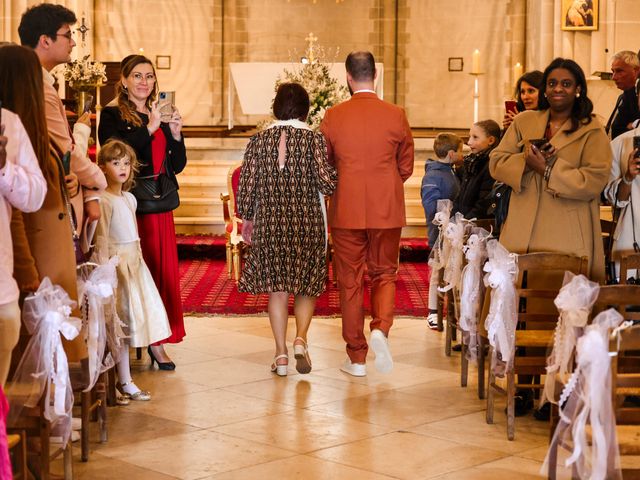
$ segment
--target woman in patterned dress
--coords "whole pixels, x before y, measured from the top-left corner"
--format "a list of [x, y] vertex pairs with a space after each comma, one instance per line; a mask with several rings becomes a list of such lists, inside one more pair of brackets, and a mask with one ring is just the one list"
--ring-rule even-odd
[[293, 294], [297, 333], [293, 344], [298, 373], [310, 373], [311, 363], [307, 347], [307, 333], [317, 298], [324, 289], [327, 277], [326, 251], [327, 245], [326, 213], [323, 195], [332, 195], [337, 182], [337, 171], [328, 163], [326, 145], [323, 136], [310, 130], [305, 122], [309, 109], [309, 97], [304, 88], [297, 83], [286, 83], [279, 86], [273, 105], [274, 116], [278, 119], [271, 127], [256, 134], [250, 139], [244, 156], [237, 199], [238, 212], [243, 221], [243, 239], [251, 246], [243, 270], [238, 290], [254, 294], [269, 293], [269, 317], [276, 345], [276, 352], [271, 371], [281, 376], [287, 375], [288, 355], [286, 340], [289, 296]]

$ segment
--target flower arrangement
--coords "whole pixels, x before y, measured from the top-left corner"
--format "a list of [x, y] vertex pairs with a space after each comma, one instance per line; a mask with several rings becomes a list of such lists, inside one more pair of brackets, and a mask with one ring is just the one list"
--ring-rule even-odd
[[338, 84], [337, 80], [330, 75], [329, 65], [318, 61], [313, 61], [302, 65], [301, 69], [294, 71], [285, 70], [282, 78], [279, 77], [275, 85], [275, 92], [282, 83], [294, 82], [301, 84], [309, 94], [310, 102], [310, 108], [306, 123], [314, 130], [318, 128], [322, 120], [327, 109], [348, 99], [349, 95], [347, 87]]
[[81, 90], [98, 86], [107, 80], [105, 73], [106, 69], [105, 65], [98, 61], [89, 61], [89, 55], [85, 55], [81, 60], [76, 60], [72, 62], [65, 64], [64, 69], [64, 79], [69, 83], [70, 87], [77, 90]]

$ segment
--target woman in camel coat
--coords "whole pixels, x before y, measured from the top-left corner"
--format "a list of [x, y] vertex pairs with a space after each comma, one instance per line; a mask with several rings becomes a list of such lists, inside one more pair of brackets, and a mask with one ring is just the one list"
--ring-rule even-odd
[[[491, 174], [495, 179], [506, 183], [513, 188], [507, 217], [499, 240], [506, 248], [515, 253], [550, 251], [568, 253], [588, 257], [590, 279], [601, 282], [605, 280], [604, 257], [599, 215], [599, 196], [607, 182], [611, 164], [611, 152], [608, 139], [601, 125], [591, 114], [593, 107], [587, 96], [587, 88], [584, 74], [579, 66], [571, 60], [556, 59], [545, 69], [543, 83], [544, 96], [540, 103], [541, 111], [526, 111], [517, 116], [505, 134], [500, 144], [491, 154], [490, 167]], [[529, 145], [528, 140], [545, 138], [549, 144], [540, 149]]]

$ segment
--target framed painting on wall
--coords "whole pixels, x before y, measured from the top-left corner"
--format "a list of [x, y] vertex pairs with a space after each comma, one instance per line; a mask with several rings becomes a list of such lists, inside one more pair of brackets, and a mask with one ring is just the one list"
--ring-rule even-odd
[[561, 20], [562, 30], [575, 31], [589, 31], [598, 30], [598, 20], [599, 0], [562, 0], [562, 5]]

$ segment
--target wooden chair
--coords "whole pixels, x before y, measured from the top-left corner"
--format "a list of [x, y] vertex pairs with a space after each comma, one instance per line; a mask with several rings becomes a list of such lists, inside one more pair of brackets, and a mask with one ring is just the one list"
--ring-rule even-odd
[[[640, 253], [624, 254], [620, 260], [620, 283], [625, 284], [630, 283], [628, 279], [633, 278], [637, 281], [640, 279]], [[635, 270], [635, 277], [632, 277], [631, 272], [633, 270]]]
[[239, 184], [242, 163], [238, 163], [230, 167], [227, 177], [227, 182], [228, 194], [220, 194], [220, 198], [223, 203], [223, 215], [225, 223], [226, 251], [226, 255], [227, 267], [229, 278], [234, 278], [237, 282], [240, 277], [240, 270], [241, 256], [244, 245], [242, 238], [242, 220], [237, 217], [237, 211], [236, 196]]
[[[566, 271], [576, 274], [587, 273], [588, 259], [561, 253], [542, 252], [518, 255], [518, 267], [519, 271], [517, 285], [518, 305], [520, 306], [518, 316], [518, 326], [515, 337], [515, 353], [511, 368], [506, 371], [507, 385], [505, 389], [497, 385], [495, 374], [490, 366], [489, 371], [486, 420], [490, 425], [493, 421], [495, 394], [497, 392], [507, 395], [507, 438], [512, 441], [515, 436], [515, 392], [518, 387], [540, 390], [545, 387], [539, 377], [546, 373], [546, 349], [552, 343], [554, 331], [559, 316], [555, 308], [544, 308], [550, 313], [537, 313], [535, 307], [538, 302], [551, 302], [557, 295], [561, 287], [561, 280], [555, 285], [548, 285], [543, 289], [526, 286], [533, 275], [560, 273]], [[534, 376], [534, 383], [517, 383], [516, 375]], [[490, 348], [489, 359], [493, 355]]]
[[[640, 362], [635, 358], [630, 362], [631, 355], [640, 350], [640, 324], [621, 331], [610, 338], [609, 350], [611, 354], [611, 388], [612, 402], [616, 423], [616, 434], [621, 460], [623, 478], [640, 478], [640, 470], [637, 465], [632, 462], [625, 462], [625, 456], [636, 457], [640, 456], [640, 406], [625, 401], [628, 396], [640, 396]], [[611, 307], [616, 308], [627, 320], [626, 313], [627, 306], [638, 299], [640, 295], [640, 286], [632, 285], [602, 286], [592, 314], [592, 319], [599, 312]], [[554, 480], [557, 476], [558, 448], [568, 448], [563, 443], [553, 444], [549, 450], [548, 469], [548, 478]]]
[[[626, 401], [629, 396], [640, 398], [640, 364], [637, 360], [632, 362], [627, 361], [640, 350], [640, 324], [620, 331], [619, 338], [612, 338], [610, 346], [610, 352], [617, 352], [612, 357], [611, 373], [612, 377], [612, 396], [614, 411], [616, 419], [616, 431], [623, 476], [625, 478], [640, 478], [640, 468], [636, 461], [636, 466], [626, 465], [625, 457], [640, 457], [640, 405]], [[640, 287], [634, 286], [636, 290], [636, 299], [639, 294]]]
[[14, 480], [27, 480], [27, 460], [26, 437], [26, 432], [23, 430], [13, 434], [9, 434], [7, 438], [9, 451], [12, 457], [13, 475]]

